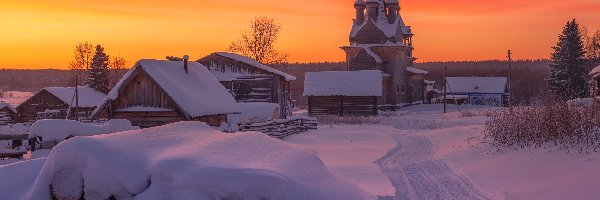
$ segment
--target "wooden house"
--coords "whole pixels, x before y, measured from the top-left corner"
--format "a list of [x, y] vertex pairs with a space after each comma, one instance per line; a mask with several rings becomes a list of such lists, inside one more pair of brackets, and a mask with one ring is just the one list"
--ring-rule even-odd
[[447, 77], [446, 91], [447, 93], [446, 99], [461, 97], [467, 101], [465, 102], [475, 105], [490, 105], [499, 106], [504, 105], [508, 95], [507, 90], [507, 77]]
[[291, 106], [290, 82], [296, 80], [296, 77], [287, 74], [260, 63], [248, 57], [242, 56], [237, 54], [224, 52], [215, 52], [197, 61], [207, 67], [214, 76], [234, 97], [239, 102], [258, 102], [275, 103], [279, 104], [280, 110], [280, 118], [291, 116]]
[[[48, 87], [42, 89], [22, 103], [16, 108], [17, 114], [17, 122], [22, 123], [31, 123], [41, 119], [66, 119], [68, 115], [72, 119], [77, 114], [79, 119], [88, 119], [91, 113], [106, 95], [88, 87], [84, 86], [78, 86], [77, 89], [78, 98], [75, 98], [76, 91], [75, 87]], [[74, 113], [76, 109], [78, 113]]]
[[390, 82], [385, 78], [390, 76], [376, 70], [366, 70], [364, 71], [338, 71], [310, 72], [305, 74], [304, 91], [304, 96], [308, 97], [308, 112], [310, 116], [321, 115], [356, 116], [372, 116], [378, 114], [378, 103], [386, 96], [384, 86], [385, 82]]
[[240, 113], [240, 108], [236, 101], [202, 64], [196, 62], [159, 60], [144, 59], [137, 62], [123, 77], [109, 93], [92, 115], [93, 118], [128, 119], [134, 126], [147, 127], [157, 126], [180, 121], [201, 121], [213, 126], [218, 126], [227, 121], [227, 114]]
[[596, 97], [600, 96], [600, 66], [596, 66], [598, 67], [593, 68], [589, 74], [590, 76], [590, 82], [589, 80], [590, 86], [590, 93], [591, 97]]
[[12, 106], [7, 103], [3, 102], [0, 102], [0, 126], [5, 126], [9, 124], [12, 124], [16, 122], [16, 115], [17, 117], [16, 111]]

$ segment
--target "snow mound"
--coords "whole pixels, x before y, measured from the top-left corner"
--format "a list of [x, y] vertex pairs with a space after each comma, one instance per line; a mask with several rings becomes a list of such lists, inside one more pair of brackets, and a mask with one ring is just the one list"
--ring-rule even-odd
[[29, 137], [31, 138], [39, 136], [45, 141], [61, 141], [72, 136], [87, 136], [111, 133], [129, 130], [139, 129], [140, 127], [132, 126], [129, 120], [123, 119], [114, 119], [110, 120], [103, 125], [94, 125], [71, 120], [55, 119], [37, 120], [30, 128]]
[[[592, 106], [594, 103], [595, 99], [593, 98], [576, 98], [578, 99], [574, 99], [567, 101], [567, 104], [572, 107], [585, 107]], [[598, 100], [600, 100], [599, 98]]]
[[44, 164], [47, 158], [39, 158], [26, 161], [22, 161], [6, 165], [0, 166], [0, 194], [2, 194], [1, 199], [25, 199], [23, 195], [30, 189], [34, 182], [38, 173]]
[[241, 114], [232, 114], [228, 115], [228, 122], [237, 122], [241, 124], [248, 123], [257, 123], [269, 121], [278, 118], [279, 114], [279, 105], [275, 103], [249, 102], [251, 103], [238, 103], [240, 106], [242, 111]]
[[76, 198], [85, 193], [85, 199], [107, 199], [112, 196], [118, 199], [286, 199], [291, 200], [374, 199], [364, 191], [332, 174], [313, 152], [302, 147], [272, 138], [264, 134], [253, 132], [241, 134], [231, 134], [220, 132], [200, 122], [180, 122], [158, 127], [90, 137], [75, 137], [59, 144], [52, 151], [28, 195], [29, 199], [49, 200], [52, 193], [58, 197]]

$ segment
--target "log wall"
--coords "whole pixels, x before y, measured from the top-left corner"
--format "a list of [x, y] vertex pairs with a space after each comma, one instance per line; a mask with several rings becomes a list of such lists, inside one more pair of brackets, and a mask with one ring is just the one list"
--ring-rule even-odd
[[310, 116], [325, 115], [352, 116], [373, 116], [378, 114], [378, 103], [377, 105], [378, 98], [375, 96], [309, 96], [308, 111]]

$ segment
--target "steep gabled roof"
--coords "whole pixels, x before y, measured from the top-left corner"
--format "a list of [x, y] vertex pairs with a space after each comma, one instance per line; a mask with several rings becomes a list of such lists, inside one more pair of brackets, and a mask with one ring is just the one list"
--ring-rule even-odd
[[0, 110], [4, 108], [8, 108], [9, 109], [15, 113], [17, 113], [16, 109], [9, 104], [5, 102], [0, 101]]
[[278, 70], [274, 69], [255, 60], [251, 58], [237, 54], [233, 53], [225, 52], [215, 52], [214, 54], [231, 59], [236, 61], [241, 62], [246, 64], [271, 73], [279, 75], [285, 78], [286, 81], [292, 81], [297, 79], [293, 76]]
[[468, 93], [485, 93], [489, 94], [491, 93], [495, 94], [504, 93], [506, 89], [507, 81], [507, 77], [448, 77], [447, 80], [448, 92], [461, 94]]
[[382, 77], [383, 75], [381, 71], [377, 70], [365, 70], [361, 71], [335, 71], [313, 72], [309, 72], [305, 74], [304, 91], [304, 96], [382, 96]]
[[109, 93], [92, 115], [93, 117], [97, 116], [108, 101], [117, 99], [130, 79], [134, 78], [134, 72], [139, 69], [147, 73], [158, 85], [177, 105], [181, 112], [185, 114], [187, 118], [195, 118], [201, 116], [224, 114], [236, 113], [240, 112], [240, 108], [233, 97], [212, 75], [204, 65], [194, 62], [188, 62], [188, 74], [184, 69], [183, 62], [177, 61], [142, 59], [135, 64], [132, 68], [117, 84]]
[[[84, 108], [91, 108], [97, 106], [106, 95], [93, 89], [86, 86], [77, 86], [78, 100], [78, 106]], [[70, 106], [75, 106], [76, 103], [74, 98], [75, 94], [75, 87], [48, 87], [41, 89], [50, 93], [58, 98], [65, 103]]]

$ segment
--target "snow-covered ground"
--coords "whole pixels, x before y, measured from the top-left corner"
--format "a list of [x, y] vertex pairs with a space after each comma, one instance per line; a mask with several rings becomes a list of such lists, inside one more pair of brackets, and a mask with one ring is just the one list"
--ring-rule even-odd
[[5, 91], [3, 94], [3, 96], [0, 96], [0, 102], [5, 102], [12, 106], [12, 107], [16, 107], [33, 95], [33, 93], [29, 92], [9, 91]]
[[[481, 106], [461, 105], [448, 105], [448, 114], [442, 114], [442, 105], [418, 105], [405, 108], [393, 113], [385, 113], [386, 117], [377, 117], [381, 124], [346, 125], [342, 124], [323, 124], [318, 129], [287, 138], [285, 141], [309, 149], [305, 151], [290, 145], [263, 141], [255, 135], [251, 135], [241, 141], [261, 144], [260, 152], [270, 156], [277, 155], [270, 153], [263, 148], [267, 143], [270, 148], [274, 146], [296, 149], [292, 151], [310, 157], [306, 152], [314, 152], [332, 174], [331, 176], [341, 178], [345, 184], [349, 183], [356, 186], [356, 191], [365, 191], [381, 200], [396, 199], [597, 199], [600, 195], [600, 173], [596, 173], [600, 165], [600, 153], [588, 154], [567, 154], [557, 149], [508, 151], [498, 152], [480, 143], [484, 126], [487, 119], [486, 113], [497, 108]], [[49, 166], [42, 166], [48, 152], [42, 152], [32, 156], [33, 160], [0, 166], [0, 180], [12, 179], [14, 183], [1, 182], [0, 193], [19, 199], [14, 194], [18, 192], [26, 192], [32, 187], [35, 177], [31, 175], [43, 168], [53, 169]], [[126, 135], [113, 137], [109, 135], [93, 136], [100, 139], [101, 147], [114, 147], [114, 140], [124, 141], [125, 137], [135, 137]], [[255, 162], [250, 165], [246, 162], [237, 162], [230, 157], [225, 157], [232, 166], [273, 168], [273, 162], [262, 164]], [[174, 155], [178, 159], [189, 159], [190, 155], [179, 151], [174, 146], [163, 152], [172, 152], [164, 155]], [[241, 139], [229, 136], [218, 137], [209, 136], [219, 143], [228, 144]], [[234, 148], [235, 152], [250, 152], [255, 147], [246, 145]], [[81, 152], [71, 152], [67, 157], [95, 154], [85, 149]], [[177, 175], [173, 168], [155, 168], [162, 173]], [[157, 165], [163, 161], [172, 160], [165, 157], [158, 157], [148, 164]], [[213, 156], [193, 154], [198, 158], [213, 160]], [[156, 140], [157, 144], [162, 144], [159, 135], [144, 140]], [[67, 165], [53, 162], [54, 169]], [[207, 175], [198, 172], [188, 173], [198, 177]], [[138, 157], [133, 160], [145, 162], [144, 156]], [[181, 132], [190, 136], [191, 132], [172, 130], [174, 132]], [[248, 153], [238, 159], [247, 160]], [[241, 175], [257, 175], [253, 173], [241, 173]], [[205, 149], [210, 147], [201, 145], [200, 149]], [[50, 170], [43, 173], [52, 173], [57, 170]], [[129, 152], [121, 155], [134, 156]], [[326, 187], [321, 182], [314, 184]], [[146, 155], [141, 149], [139, 155]], [[216, 146], [209, 145], [213, 151]], [[149, 173], [160, 172], [145, 170]], [[170, 178], [181, 178], [179, 175]], [[193, 152], [207, 152], [198, 150]]]

